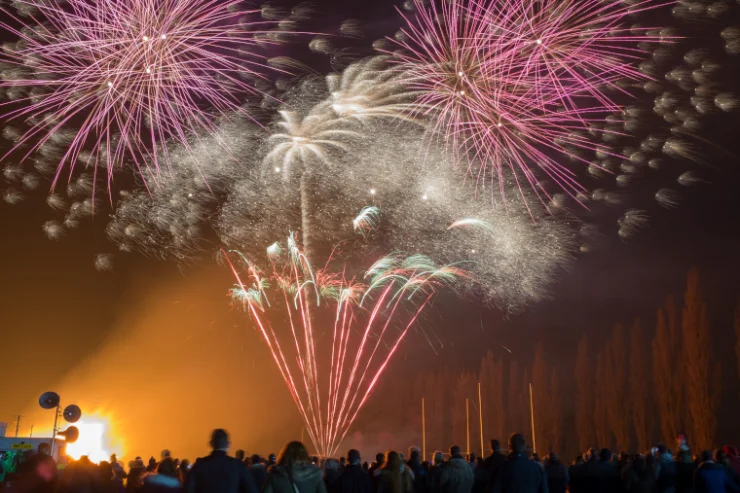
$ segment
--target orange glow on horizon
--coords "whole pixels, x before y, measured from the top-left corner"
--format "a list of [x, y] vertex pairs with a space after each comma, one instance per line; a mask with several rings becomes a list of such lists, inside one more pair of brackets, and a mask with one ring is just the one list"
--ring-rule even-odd
[[111, 423], [109, 419], [101, 415], [94, 415], [90, 416], [84, 416], [78, 422], [74, 424], [79, 430], [79, 438], [73, 443], [66, 444], [66, 455], [71, 458], [77, 460], [86, 455], [92, 462], [96, 463], [109, 460], [111, 453], [116, 453], [120, 456], [120, 451], [111, 449], [111, 443], [113, 436]]

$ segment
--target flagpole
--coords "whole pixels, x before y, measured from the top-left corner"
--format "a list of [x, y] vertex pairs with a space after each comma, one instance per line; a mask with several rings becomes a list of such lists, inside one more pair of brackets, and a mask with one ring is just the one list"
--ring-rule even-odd
[[532, 385], [533, 384], [529, 383], [530, 405], [531, 425], [532, 439], [533, 449], [533, 453], [536, 453], [536, 446], [535, 425], [533, 405], [533, 398]]
[[469, 398], [466, 398], [466, 446], [468, 457], [470, 454], [470, 439], [469, 418]]
[[422, 409], [422, 451], [424, 459], [425, 461], [426, 459], [426, 446], [425, 423], [425, 406], [424, 399], [423, 396], [421, 401]]
[[481, 389], [481, 385], [478, 381], [478, 389], [479, 411], [480, 437], [481, 445], [481, 457], [485, 456], [484, 442], [483, 435], [483, 423], [482, 406]]

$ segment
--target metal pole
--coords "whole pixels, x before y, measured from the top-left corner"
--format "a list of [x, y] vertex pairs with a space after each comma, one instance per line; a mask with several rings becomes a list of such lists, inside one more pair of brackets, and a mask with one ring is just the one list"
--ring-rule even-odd
[[29, 436], [29, 438], [32, 438], [33, 430], [33, 425], [31, 425]]
[[468, 457], [470, 454], [470, 439], [469, 418], [469, 398], [466, 398], [466, 437], [467, 451]]
[[483, 434], [483, 423], [482, 406], [481, 389], [481, 385], [478, 381], [478, 389], [479, 411], [480, 437], [481, 445], [481, 457], [485, 457], [485, 452]]
[[532, 385], [533, 384], [529, 383], [530, 405], [531, 423], [532, 439], [533, 449], [533, 453], [536, 453], [536, 443], [535, 428], [535, 424], [533, 406], [533, 398]]
[[423, 457], [426, 457], [426, 445], [425, 424], [425, 404], [423, 396], [422, 398], [421, 404], [422, 406], [422, 449]]
[[15, 438], [18, 438], [19, 434], [19, 430], [21, 418], [21, 415], [17, 415], [15, 431]]
[[52, 457], [54, 456], [55, 444], [55, 436], [57, 432], [57, 429], [58, 419], [60, 412], [60, 408], [58, 404], [55, 410], [55, 418], [52, 432], [51, 443], [51, 451], [50, 456]]

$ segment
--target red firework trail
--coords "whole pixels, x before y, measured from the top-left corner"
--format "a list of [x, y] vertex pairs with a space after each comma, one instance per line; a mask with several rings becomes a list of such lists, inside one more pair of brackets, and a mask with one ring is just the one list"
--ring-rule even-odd
[[[398, 348], [439, 287], [453, 285], [466, 273], [453, 266], [437, 266], [425, 256], [386, 257], [373, 264], [366, 273], [367, 284], [346, 277], [344, 268], [337, 274], [326, 269], [313, 270], [291, 236], [288, 241], [288, 251], [284, 256], [277, 246], [271, 247], [271, 271], [267, 274], [237, 252], [232, 252], [246, 268], [244, 281], [235, 265], [224, 252], [237, 282], [231, 293], [232, 299], [240, 304], [253, 320], [265, 341], [298, 409], [318, 453], [324, 456], [333, 456]], [[331, 332], [331, 349], [326, 345], [319, 345], [319, 338]]]

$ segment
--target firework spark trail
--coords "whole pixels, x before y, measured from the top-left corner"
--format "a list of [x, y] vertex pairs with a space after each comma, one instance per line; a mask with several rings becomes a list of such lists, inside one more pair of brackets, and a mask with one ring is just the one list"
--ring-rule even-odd
[[[0, 28], [17, 36], [21, 41], [3, 52], [2, 61], [19, 68], [16, 72], [6, 71], [0, 87], [28, 90], [28, 95], [5, 104], [4, 120], [24, 119], [32, 125], [17, 141], [10, 153], [27, 143], [31, 145], [23, 160], [39, 149], [66, 125], [80, 125], [58, 163], [55, 184], [67, 165], [71, 174], [77, 162], [106, 168], [109, 189], [115, 168], [128, 158], [139, 172], [153, 166], [154, 175], [160, 174], [160, 159], [169, 164], [166, 141], [173, 140], [187, 147], [189, 139], [218, 134], [213, 112], [219, 115], [236, 114], [251, 117], [242, 106], [241, 95], [262, 95], [244, 76], [256, 79], [264, 78], [263, 72], [276, 70], [257, 51], [257, 43], [275, 43], [264, 35], [276, 23], [249, 19], [258, 15], [259, 10], [240, 11], [241, 1], [189, 0], [118, 0], [90, 3], [85, 0], [17, 0], [19, 4], [34, 11], [27, 22], [3, 8], [7, 21], [0, 22]], [[91, 154], [83, 159], [85, 147], [91, 147]]]
[[642, 0], [635, 4], [589, 0], [484, 0], [480, 2], [453, 0], [445, 2], [413, 0], [414, 15], [403, 14], [407, 24], [394, 42], [401, 49], [389, 53], [399, 60], [398, 71], [407, 86], [416, 93], [414, 113], [434, 119], [430, 129], [450, 149], [463, 149], [460, 159], [481, 187], [487, 180], [496, 181], [502, 195], [508, 187], [507, 169], [522, 188], [526, 182], [539, 196], [537, 168], [573, 196], [584, 190], [573, 171], [559, 161], [562, 155], [588, 165], [581, 151], [611, 153], [607, 146], [581, 139], [574, 133], [623, 108], [605, 90], [628, 94], [617, 82], [650, 80], [632, 64], [646, 54], [637, 46], [642, 42], [670, 41], [647, 33], [649, 28], [626, 27], [629, 16], [670, 4], [661, 0]]
[[379, 213], [379, 208], [375, 206], [366, 206], [361, 210], [359, 215], [353, 220], [353, 226], [355, 231], [364, 234], [375, 229], [377, 225], [377, 221]]
[[[401, 342], [412, 327], [439, 287], [452, 286], [468, 273], [454, 266], [439, 267], [422, 255], [407, 257], [389, 257], [374, 264], [367, 274], [371, 281], [367, 286], [345, 276], [345, 266], [338, 274], [325, 269], [313, 270], [291, 236], [292, 253], [272, 262], [272, 274], [264, 275], [253, 263], [237, 252], [232, 252], [246, 267], [250, 281], [244, 282], [235, 264], [224, 254], [235, 277], [236, 285], [230, 293], [234, 302], [239, 303], [255, 322], [273, 357], [318, 451], [327, 456], [334, 454]], [[317, 345], [319, 327], [332, 329], [332, 346], [326, 359]], [[267, 289], [280, 291], [283, 303], [268, 304]], [[273, 321], [285, 318], [289, 326], [280, 330]], [[289, 347], [296, 348], [293, 357], [286, 352]], [[319, 374], [328, 374], [330, 378], [319, 380]], [[387, 352], [379, 350], [385, 343], [389, 348]], [[331, 314], [333, 320], [325, 320], [324, 314]], [[424, 298], [418, 302], [414, 300], [417, 296]]]

